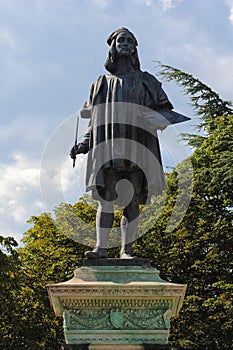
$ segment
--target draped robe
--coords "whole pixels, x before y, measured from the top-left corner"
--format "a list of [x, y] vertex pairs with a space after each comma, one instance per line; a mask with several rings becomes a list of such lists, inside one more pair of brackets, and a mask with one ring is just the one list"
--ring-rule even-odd
[[147, 72], [143, 72], [140, 70], [135, 70], [125, 75], [121, 74], [114, 74], [102, 75], [91, 85], [90, 94], [80, 113], [82, 118], [90, 118], [88, 131], [84, 138], [84, 142], [88, 147], [89, 151], [88, 153], [86, 177], [86, 190], [91, 191], [94, 199], [98, 198], [96, 189], [105, 189], [105, 174], [104, 169], [111, 168], [117, 171], [134, 171], [138, 169], [142, 170], [144, 174], [144, 182], [141, 189], [140, 203], [145, 203], [148, 196], [160, 194], [165, 189], [165, 180], [162, 165], [157, 130], [151, 130], [144, 117], [146, 111], [153, 110], [157, 111], [162, 110], [171, 110], [173, 107], [162, 87], [160, 82], [152, 75]]

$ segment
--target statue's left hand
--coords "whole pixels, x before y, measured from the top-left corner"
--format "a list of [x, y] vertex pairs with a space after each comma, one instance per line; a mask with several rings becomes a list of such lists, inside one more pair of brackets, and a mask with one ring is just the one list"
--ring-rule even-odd
[[144, 119], [147, 125], [149, 124], [149, 126], [153, 127], [153, 128], [161, 130], [165, 130], [169, 123], [159, 112], [150, 110], [152, 111], [150, 111], [145, 113], [144, 115]]

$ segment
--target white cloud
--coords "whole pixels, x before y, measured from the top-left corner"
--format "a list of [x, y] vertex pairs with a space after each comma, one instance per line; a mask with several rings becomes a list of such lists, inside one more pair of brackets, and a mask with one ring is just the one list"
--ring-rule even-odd
[[152, 0], [145, 0], [146, 7], [147, 6], [152, 6], [154, 3], [154, 1]]
[[159, 0], [160, 3], [162, 3], [163, 9], [165, 11], [171, 10], [170, 9], [175, 7], [180, 4], [180, 3], [184, 1], [185, 0]]
[[[85, 167], [86, 157], [82, 155], [77, 157], [75, 170], [72, 166], [72, 161], [69, 156], [69, 152], [74, 143], [71, 137], [74, 133], [74, 129], [76, 122], [77, 114], [74, 114], [65, 120], [64, 122], [60, 124], [50, 137], [44, 150], [41, 160], [40, 187], [41, 195], [43, 199], [43, 203], [46, 210], [50, 212], [58, 205], [62, 202], [70, 202], [68, 203], [76, 202], [85, 190], [84, 185]], [[82, 135], [82, 119], [79, 126], [79, 135]]]
[[39, 197], [39, 177], [40, 169], [35, 167], [30, 166], [31, 161], [24, 154], [16, 153], [14, 156], [14, 162], [8, 165], [4, 164], [0, 165], [1, 178], [0, 179], [0, 234], [5, 236], [12, 235], [18, 238], [26, 226], [25, 224], [31, 215], [37, 214], [41, 204]]
[[[73, 202], [77, 201], [84, 191], [85, 157], [81, 155], [76, 163], [76, 168], [72, 169], [72, 161], [66, 156], [62, 164], [61, 158], [58, 154], [58, 166], [54, 168], [51, 159], [51, 167], [46, 169], [41, 169], [40, 166], [32, 166], [30, 157], [22, 153], [15, 153], [13, 156], [13, 161], [10, 165], [0, 164], [0, 170], [1, 174], [0, 183], [0, 235], [7, 236], [13, 236], [18, 240], [22, 239], [22, 235], [28, 228], [27, 220], [34, 215], [39, 215], [46, 210], [52, 213], [55, 206], [57, 206], [62, 202]], [[67, 149], [63, 149], [63, 157]], [[42, 198], [42, 193], [45, 196]]]
[[195, 45], [189, 43], [183, 46], [183, 57], [187, 57], [187, 61], [191, 56], [193, 61], [192, 68], [192, 74], [198, 78], [204, 83], [205, 83], [218, 93], [222, 99], [232, 100], [232, 94], [228, 87], [232, 85], [233, 73], [233, 54], [227, 54], [223, 52], [219, 54], [214, 47], [208, 46], [205, 41], [199, 41]]
[[3, 27], [0, 31], [0, 45], [4, 45], [5, 48], [14, 49], [16, 44], [16, 41], [14, 36], [12, 32], [9, 28]]
[[233, 24], [233, 0], [227, 0], [227, 4], [228, 4], [230, 8], [230, 12], [229, 19], [232, 24]]
[[[54, 208], [62, 202], [75, 203], [84, 192], [85, 162], [85, 156], [79, 156], [76, 162], [76, 168], [72, 169], [72, 161], [69, 156], [69, 152], [73, 144], [73, 140], [77, 114], [75, 114], [64, 120], [54, 131], [49, 137], [45, 121], [38, 117], [32, 117], [20, 116], [7, 125], [0, 128], [0, 141], [6, 145], [2, 148], [7, 149], [2, 158], [0, 165], [0, 235], [8, 236], [13, 235], [18, 241], [22, 235], [28, 228], [27, 220], [33, 215], [38, 215], [45, 211], [52, 212]], [[82, 135], [87, 123], [80, 121], [79, 135]]]
[[93, 0], [93, 4], [94, 6], [98, 6], [99, 8], [104, 9], [108, 6], [109, 2], [109, 0]]

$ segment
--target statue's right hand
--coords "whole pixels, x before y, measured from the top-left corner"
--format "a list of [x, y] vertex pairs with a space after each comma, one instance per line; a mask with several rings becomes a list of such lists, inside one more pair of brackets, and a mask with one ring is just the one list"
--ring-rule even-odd
[[88, 152], [86, 145], [82, 143], [80, 143], [78, 144], [73, 146], [70, 152], [70, 157], [73, 159], [75, 159], [77, 154], [82, 154], [82, 153], [84, 154]]

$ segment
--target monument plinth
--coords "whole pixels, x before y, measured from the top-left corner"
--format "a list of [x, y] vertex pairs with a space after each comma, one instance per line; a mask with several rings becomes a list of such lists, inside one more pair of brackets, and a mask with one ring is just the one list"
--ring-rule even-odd
[[[48, 285], [49, 296], [56, 315], [63, 317], [66, 344], [89, 344], [89, 350], [122, 349], [140, 350], [149, 348], [149, 344], [167, 344], [170, 327], [170, 318], [177, 316], [182, 305], [187, 285], [168, 283], [159, 278], [159, 271], [148, 266], [148, 260], [143, 258], [140, 265], [140, 259], [113, 259], [111, 266], [109, 260], [106, 267], [101, 261], [110, 259], [94, 259], [94, 266], [84, 266], [75, 270], [73, 278], [66, 282]], [[90, 265], [90, 259], [87, 264]]]

